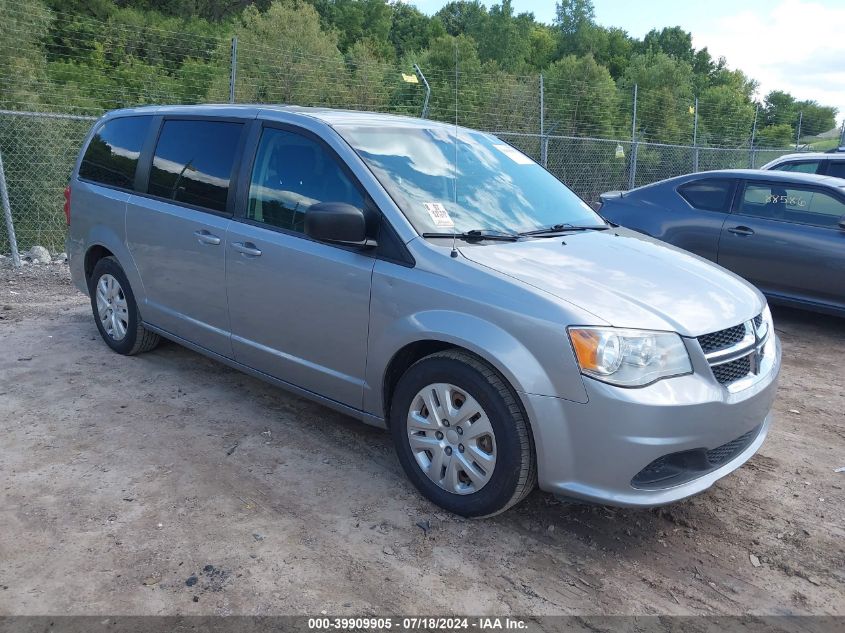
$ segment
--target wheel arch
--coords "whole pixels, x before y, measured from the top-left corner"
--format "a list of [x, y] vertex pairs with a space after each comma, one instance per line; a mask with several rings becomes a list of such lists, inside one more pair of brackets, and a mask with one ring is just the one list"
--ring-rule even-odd
[[90, 282], [91, 276], [98, 262], [105, 257], [114, 257], [114, 253], [101, 244], [94, 244], [89, 247], [85, 253], [84, 258], [84, 271], [86, 283]]
[[83, 259], [83, 266], [84, 280], [87, 285], [98, 261], [105, 257], [114, 257], [124, 272], [129, 282], [133, 294], [140, 309], [144, 304], [146, 297], [145, 290], [133, 257], [124, 241], [115, 230], [105, 224], [98, 224], [92, 227], [85, 240], [85, 247]]
[[[428, 325], [425, 331], [408, 332], [411, 321], [395, 323], [389, 332], [383, 332], [371, 350], [372, 358], [387, 358], [381, 371], [370, 365], [370, 384], [378, 385], [365, 407], [384, 418], [388, 426], [391, 400], [397, 383], [406, 370], [417, 361], [434, 353], [448, 349], [456, 349], [471, 355], [494, 369], [513, 391], [525, 412], [525, 407], [519, 392], [551, 393], [553, 389], [550, 378], [536, 357], [509, 333], [495, 325], [471, 315], [449, 312], [438, 311], [414, 315], [413, 326]], [[381, 355], [380, 347], [389, 347], [393, 353]], [[472, 332], [472, 339], [462, 334]], [[400, 332], [406, 335], [399, 341]]]

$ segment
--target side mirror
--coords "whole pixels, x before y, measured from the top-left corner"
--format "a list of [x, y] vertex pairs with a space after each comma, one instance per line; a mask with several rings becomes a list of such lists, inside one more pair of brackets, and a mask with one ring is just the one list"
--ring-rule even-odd
[[306, 235], [320, 241], [351, 245], [357, 245], [363, 247], [374, 247], [375, 242], [366, 238], [366, 223], [363, 210], [349, 204], [336, 202], [321, 202], [312, 205], [306, 210], [304, 225]]

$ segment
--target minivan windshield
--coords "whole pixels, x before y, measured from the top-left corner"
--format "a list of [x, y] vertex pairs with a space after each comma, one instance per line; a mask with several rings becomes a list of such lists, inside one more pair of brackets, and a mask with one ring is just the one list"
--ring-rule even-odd
[[594, 211], [562, 183], [523, 153], [492, 135], [459, 128], [456, 141], [455, 130], [444, 126], [373, 126], [349, 125], [336, 128], [369, 167], [419, 233], [464, 233], [470, 231], [520, 233], [553, 227], [602, 228], [607, 226]]

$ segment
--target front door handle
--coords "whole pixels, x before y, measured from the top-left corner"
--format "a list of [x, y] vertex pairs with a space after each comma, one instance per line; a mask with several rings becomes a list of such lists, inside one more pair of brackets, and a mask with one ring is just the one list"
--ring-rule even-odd
[[259, 257], [263, 252], [252, 243], [250, 242], [232, 242], [232, 248], [244, 255], [250, 257]]
[[736, 235], [743, 236], [749, 236], [754, 235], [754, 231], [748, 227], [744, 226], [739, 226], [735, 227], [726, 229], [732, 233]]
[[219, 245], [222, 239], [212, 234], [208, 231], [203, 229], [204, 230], [198, 230], [194, 232], [194, 235], [199, 242], [204, 244], [215, 245]]

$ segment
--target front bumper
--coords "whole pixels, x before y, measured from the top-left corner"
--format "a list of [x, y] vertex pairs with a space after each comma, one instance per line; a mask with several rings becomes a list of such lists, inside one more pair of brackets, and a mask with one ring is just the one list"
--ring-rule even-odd
[[[532, 424], [537, 453], [540, 488], [551, 493], [615, 506], [648, 507], [671, 503], [701, 492], [748, 460], [761, 446], [772, 423], [771, 408], [774, 400], [781, 361], [781, 342], [776, 337], [774, 359], [754, 384], [732, 394], [708, 374], [706, 367], [694, 367], [694, 374], [663, 380], [640, 389], [625, 389], [585, 378], [589, 402], [582, 404], [554, 397], [520, 394]], [[632, 482], [642, 471], [664, 456], [718, 454], [726, 445], [735, 447], [727, 460], [709, 468], [696, 464], [697, 471], [666, 480], [665, 485], [653, 481], [645, 485]]]

